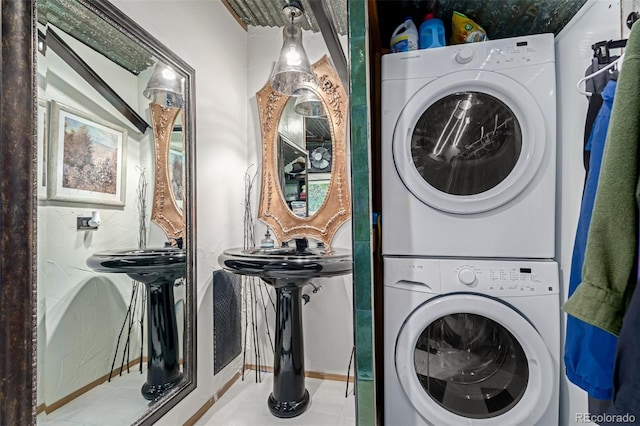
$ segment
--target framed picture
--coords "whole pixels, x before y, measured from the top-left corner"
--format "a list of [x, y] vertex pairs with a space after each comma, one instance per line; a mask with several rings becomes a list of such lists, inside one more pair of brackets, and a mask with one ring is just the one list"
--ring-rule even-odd
[[47, 114], [47, 101], [38, 98], [37, 115], [37, 193], [38, 199], [47, 199], [47, 169], [48, 147]]
[[307, 184], [308, 185], [307, 192], [308, 205], [309, 213], [309, 217], [316, 213], [318, 209], [322, 206], [328, 192], [330, 181], [330, 179], [323, 179], [321, 180], [309, 180]]
[[52, 101], [50, 107], [50, 128], [49, 147], [50, 151], [48, 181], [48, 196], [51, 200], [124, 206], [125, 200], [126, 149], [127, 133], [125, 129], [86, 113]]
[[182, 208], [183, 204], [184, 173], [184, 160], [183, 152], [177, 150], [171, 149], [169, 151], [169, 174], [171, 186], [171, 190], [175, 201], [178, 207]]

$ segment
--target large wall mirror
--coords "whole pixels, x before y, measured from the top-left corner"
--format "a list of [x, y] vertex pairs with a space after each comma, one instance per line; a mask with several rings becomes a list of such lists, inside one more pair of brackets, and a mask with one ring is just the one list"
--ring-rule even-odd
[[106, 0], [45, 0], [37, 2], [37, 93], [33, 94], [38, 113], [37, 146], [37, 388], [37, 424], [68, 422], [87, 424], [116, 424], [152, 424], [195, 387], [195, 319], [193, 139], [194, 125], [194, 70]]
[[263, 168], [259, 218], [269, 225], [279, 242], [285, 242], [297, 237], [309, 237], [329, 246], [337, 230], [351, 215], [349, 180], [346, 170], [346, 126], [348, 98], [335, 69], [326, 55], [312, 65], [319, 84], [310, 86], [304, 95], [291, 97], [277, 93], [268, 82], [256, 95], [258, 103], [263, 144]]

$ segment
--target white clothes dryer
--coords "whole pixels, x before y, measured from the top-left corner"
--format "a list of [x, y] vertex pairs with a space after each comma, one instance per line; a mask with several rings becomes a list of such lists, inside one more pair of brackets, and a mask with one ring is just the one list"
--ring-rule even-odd
[[553, 258], [555, 225], [556, 125], [555, 53], [553, 33], [390, 54], [382, 56], [381, 86], [382, 116], [382, 250], [384, 255], [531, 258]]
[[560, 309], [558, 267], [556, 263], [547, 261], [470, 260], [395, 257], [384, 257], [384, 416], [386, 426], [456, 425], [557, 425], [559, 418]]

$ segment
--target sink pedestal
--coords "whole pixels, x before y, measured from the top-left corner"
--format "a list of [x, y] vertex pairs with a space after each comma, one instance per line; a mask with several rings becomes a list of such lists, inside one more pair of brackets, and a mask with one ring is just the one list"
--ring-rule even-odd
[[180, 370], [177, 325], [174, 303], [174, 284], [177, 279], [186, 276], [185, 250], [170, 248], [125, 250], [97, 253], [87, 258], [87, 265], [97, 272], [110, 273], [124, 273], [134, 280], [142, 283], [146, 286], [147, 335], [147, 379], [141, 390], [142, 396], [148, 400], [155, 400], [182, 380], [182, 374]]
[[304, 280], [300, 282], [281, 287], [276, 282], [276, 321], [273, 390], [268, 399], [268, 405], [271, 412], [274, 416], [285, 418], [294, 417], [304, 412], [309, 403], [309, 394], [305, 387], [304, 364], [304, 352], [301, 305], [302, 287], [310, 280]]
[[179, 359], [177, 325], [174, 303], [173, 282], [161, 277], [153, 282], [144, 282], [147, 294], [147, 311], [148, 337], [147, 346], [148, 350], [147, 373], [147, 379], [141, 390], [143, 397], [148, 400], [154, 400], [181, 381], [182, 375], [179, 365]]
[[225, 269], [237, 274], [259, 277], [266, 283], [276, 289], [276, 321], [273, 390], [268, 399], [268, 406], [274, 417], [289, 418], [303, 414], [310, 402], [309, 392], [305, 389], [304, 362], [304, 353], [301, 304], [302, 288], [314, 278], [323, 277], [332, 277], [350, 273], [352, 269], [352, 260], [350, 251], [343, 249], [308, 248], [306, 240], [302, 241], [296, 240], [296, 248], [284, 247], [268, 249], [246, 249], [237, 248], [225, 250], [218, 258], [219, 264]]

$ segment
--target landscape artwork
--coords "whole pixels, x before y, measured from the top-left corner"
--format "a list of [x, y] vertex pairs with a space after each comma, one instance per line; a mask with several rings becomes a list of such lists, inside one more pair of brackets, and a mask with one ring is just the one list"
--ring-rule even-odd
[[50, 165], [56, 168], [48, 173], [53, 180], [49, 186], [51, 193], [49, 198], [67, 201], [119, 205], [124, 205], [124, 188], [123, 183], [125, 164], [126, 131], [118, 126], [53, 102], [52, 109], [52, 126], [56, 127], [51, 133], [52, 137], [51, 146], [55, 159]]
[[175, 202], [182, 209], [183, 200], [184, 178], [184, 157], [182, 152], [171, 149], [169, 151], [169, 168], [171, 189]]

